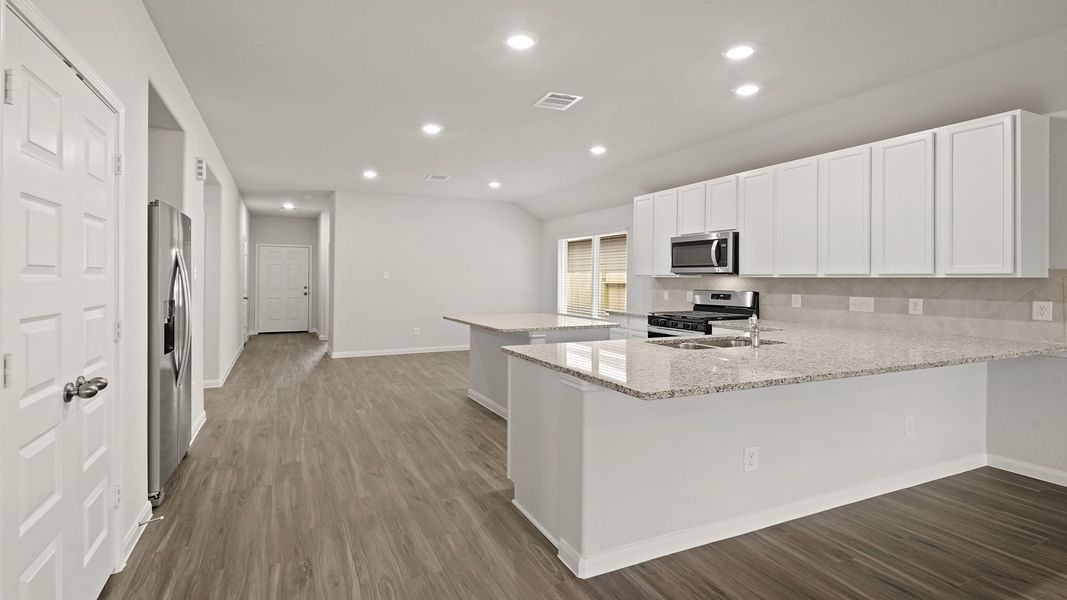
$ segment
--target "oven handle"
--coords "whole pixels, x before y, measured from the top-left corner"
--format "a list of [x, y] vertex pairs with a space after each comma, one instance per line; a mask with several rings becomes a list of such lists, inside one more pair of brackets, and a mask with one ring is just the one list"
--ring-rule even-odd
[[703, 331], [683, 330], [669, 328], [665, 328], [653, 326], [647, 326], [647, 331], [653, 333], [658, 333], [664, 335], [678, 337], [694, 337], [706, 335]]

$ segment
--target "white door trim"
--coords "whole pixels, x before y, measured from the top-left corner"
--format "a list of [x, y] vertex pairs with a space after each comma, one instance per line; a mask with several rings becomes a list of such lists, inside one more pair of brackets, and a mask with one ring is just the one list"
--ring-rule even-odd
[[312, 303], [316, 297], [315, 290], [315, 280], [312, 273], [312, 262], [313, 246], [306, 244], [287, 244], [257, 243], [255, 246], [253, 294], [251, 295], [252, 301], [252, 309], [253, 321], [255, 325], [255, 330], [253, 333], [259, 334], [259, 262], [260, 250], [264, 247], [287, 248], [304, 248], [308, 249], [308, 276], [309, 280], [308, 301], [308, 330], [312, 331], [311, 312]]
[[[3, 6], [9, 8], [33, 31], [80, 74], [83, 81], [115, 115], [117, 128], [115, 146], [118, 155], [125, 156], [125, 107], [105, 81], [51, 21], [29, 0], [3, 0]], [[124, 452], [121, 429], [123, 411], [122, 366], [125, 362], [126, 348], [125, 339], [116, 339], [113, 378], [107, 393], [114, 394], [110, 446], [112, 450], [111, 471], [114, 488], [125, 489], [127, 481], [121, 462]], [[113, 233], [116, 251], [115, 324], [124, 323], [126, 315], [124, 299], [125, 285], [125, 237], [122, 233], [127, 217], [125, 179], [117, 172], [116, 158], [112, 157], [110, 165], [115, 182], [115, 225]], [[121, 531], [125, 525], [120, 517], [125, 506], [112, 502], [111, 535], [111, 559], [114, 573], [122, 569], [126, 559], [123, 541], [137, 534], [136, 522], [132, 531]], [[1, 50], [6, 47], [7, 11], [0, 8], [0, 64], [7, 64]]]

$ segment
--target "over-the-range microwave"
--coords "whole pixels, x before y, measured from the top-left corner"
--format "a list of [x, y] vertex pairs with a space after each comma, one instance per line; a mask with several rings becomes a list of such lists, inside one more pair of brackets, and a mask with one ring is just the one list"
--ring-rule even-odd
[[714, 232], [687, 235], [671, 238], [671, 272], [680, 275], [705, 274], [738, 274], [738, 243], [739, 235], [737, 231], [718, 231]]

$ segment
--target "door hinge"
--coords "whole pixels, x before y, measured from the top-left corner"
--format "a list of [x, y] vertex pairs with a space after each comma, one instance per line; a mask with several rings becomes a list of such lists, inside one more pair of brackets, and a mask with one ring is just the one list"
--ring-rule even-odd
[[115, 158], [115, 175], [122, 175], [124, 170], [124, 155], [121, 153], [116, 153]]
[[2, 387], [6, 389], [11, 386], [11, 371], [12, 355], [9, 353], [3, 355], [2, 378]]
[[115, 321], [115, 341], [121, 341], [123, 333], [123, 321], [120, 319]]
[[13, 82], [14, 74], [12, 69], [9, 68], [4, 70], [3, 99], [5, 105], [14, 105], [14, 97]]

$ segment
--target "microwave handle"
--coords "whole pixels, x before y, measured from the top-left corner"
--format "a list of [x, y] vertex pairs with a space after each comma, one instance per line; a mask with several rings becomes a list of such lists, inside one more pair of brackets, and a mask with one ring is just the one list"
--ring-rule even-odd
[[712, 241], [711, 251], [711, 255], [712, 265], [715, 267], [719, 267], [721, 266], [718, 261], [718, 251], [721, 241], [720, 239], [716, 239]]

